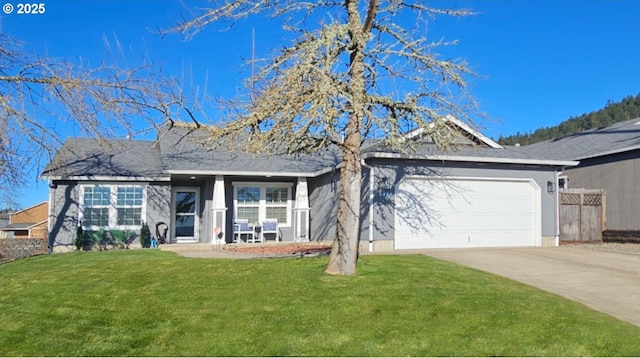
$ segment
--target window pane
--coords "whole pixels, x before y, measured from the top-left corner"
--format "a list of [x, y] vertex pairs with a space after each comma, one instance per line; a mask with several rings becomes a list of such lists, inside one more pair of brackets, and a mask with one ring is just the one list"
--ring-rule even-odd
[[141, 208], [117, 208], [117, 225], [133, 225], [137, 226], [141, 225]]
[[266, 187], [266, 200], [267, 204], [286, 204], [288, 197], [288, 188], [284, 187]]
[[176, 216], [176, 236], [181, 237], [194, 237], [195, 231], [195, 216], [191, 215], [185, 216]]
[[117, 206], [142, 206], [142, 187], [117, 187]]
[[96, 208], [86, 207], [84, 210], [84, 221], [83, 226], [95, 226], [104, 227], [108, 226], [109, 220], [109, 208]]
[[284, 207], [267, 207], [266, 210], [266, 218], [269, 219], [277, 219], [280, 224], [286, 223], [287, 219], [287, 208], [286, 206]]
[[260, 187], [237, 187], [237, 200], [238, 204], [259, 204], [260, 196]]
[[177, 214], [184, 213], [195, 213], [196, 207], [196, 193], [190, 191], [188, 192], [176, 192], [176, 201], [175, 205]]
[[258, 223], [259, 221], [259, 208], [257, 207], [244, 207], [238, 206], [237, 209], [237, 218], [240, 219], [247, 219], [249, 223]]
[[83, 203], [85, 207], [98, 206], [105, 206], [109, 205], [110, 201], [110, 187], [102, 187], [96, 186], [94, 187], [84, 187], [84, 194]]

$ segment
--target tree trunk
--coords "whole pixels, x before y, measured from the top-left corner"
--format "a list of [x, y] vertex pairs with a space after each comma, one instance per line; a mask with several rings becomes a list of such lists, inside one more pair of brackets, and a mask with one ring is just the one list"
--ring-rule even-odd
[[347, 156], [343, 160], [344, 165], [341, 169], [340, 178], [339, 199], [337, 217], [337, 227], [336, 238], [333, 244], [329, 262], [325, 272], [330, 274], [341, 275], [352, 275], [356, 273], [356, 267], [358, 255], [358, 247], [360, 235], [360, 222], [361, 186], [361, 180], [362, 176], [359, 149], [356, 153], [342, 153]]
[[350, 76], [349, 91], [350, 99], [349, 120], [347, 126], [347, 131], [342, 151], [343, 163], [340, 174], [339, 198], [337, 216], [337, 231], [326, 273], [338, 275], [352, 275], [356, 273], [356, 267], [358, 256], [358, 248], [360, 237], [361, 181], [362, 176], [360, 159], [361, 131], [364, 120], [364, 112], [366, 101], [366, 94], [364, 72], [364, 54], [365, 38], [358, 8], [358, 0], [346, 0], [345, 4], [348, 12], [348, 23], [351, 41], [350, 56]]

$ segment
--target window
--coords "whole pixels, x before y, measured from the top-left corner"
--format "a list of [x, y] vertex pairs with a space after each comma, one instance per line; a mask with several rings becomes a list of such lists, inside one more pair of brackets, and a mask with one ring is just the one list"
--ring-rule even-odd
[[94, 186], [96, 187], [85, 187], [83, 198], [84, 208], [84, 220], [83, 225], [88, 226], [96, 226], [101, 227], [108, 226], [109, 222], [110, 189], [109, 187]]
[[266, 219], [278, 219], [278, 223], [287, 223], [288, 202], [289, 192], [289, 188], [285, 187], [265, 187], [266, 193]]
[[280, 225], [289, 225], [290, 221], [292, 184], [284, 183], [234, 183], [234, 194], [235, 218], [240, 219], [246, 219], [251, 223], [259, 223], [266, 219], [277, 219]]
[[142, 224], [142, 220], [144, 216], [144, 187], [132, 185], [123, 186], [113, 185], [81, 186], [82, 193], [81, 195], [82, 201], [80, 204], [80, 219], [84, 228], [88, 230], [95, 230], [108, 227], [113, 228], [132, 229], [137, 228]]
[[117, 215], [117, 225], [122, 226], [140, 226], [142, 222], [141, 218], [142, 200], [142, 187], [117, 187], [117, 199], [116, 203]]
[[236, 218], [241, 219], [247, 219], [251, 223], [257, 223], [261, 220], [259, 215], [260, 207], [260, 194], [261, 188], [256, 186], [241, 186], [237, 187], [236, 198], [236, 207], [237, 213]]

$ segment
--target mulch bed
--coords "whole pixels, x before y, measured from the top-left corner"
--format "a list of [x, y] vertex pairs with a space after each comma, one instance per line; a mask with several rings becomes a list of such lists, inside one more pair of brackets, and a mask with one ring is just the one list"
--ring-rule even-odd
[[275, 245], [262, 245], [232, 246], [224, 247], [224, 250], [233, 252], [266, 255], [294, 255], [299, 254], [303, 255], [316, 254], [329, 254], [332, 246], [328, 245], [291, 244], [277, 244]]

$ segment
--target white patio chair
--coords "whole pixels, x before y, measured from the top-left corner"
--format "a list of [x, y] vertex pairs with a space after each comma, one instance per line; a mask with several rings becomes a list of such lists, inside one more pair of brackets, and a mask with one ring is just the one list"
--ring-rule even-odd
[[278, 222], [277, 219], [267, 219], [263, 221], [262, 222], [260, 235], [261, 235], [262, 242], [266, 242], [266, 238], [265, 235], [268, 234], [274, 234], [275, 236], [275, 241], [278, 242], [279, 240]]
[[246, 235], [246, 239], [245, 242], [250, 243], [248, 242], [255, 243], [255, 232], [253, 228], [249, 224], [247, 219], [236, 219], [234, 223], [234, 242], [240, 243], [242, 239], [242, 235]]

